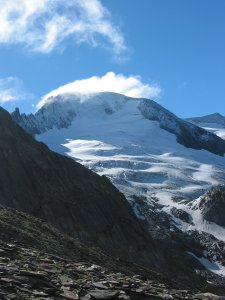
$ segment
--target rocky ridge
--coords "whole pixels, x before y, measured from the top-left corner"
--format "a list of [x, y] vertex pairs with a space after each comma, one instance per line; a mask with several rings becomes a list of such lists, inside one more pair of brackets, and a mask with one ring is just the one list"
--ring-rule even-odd
[[202, 128], [188, 122], [179, 118], [175, 115], [158, 104], [151, 100], [145, 99], [140, 102], [139, 106], [138, 106], [144, 117], [150, 120], [154, 120], [159, 121], [160, 127], [176, 135], [177, 139], [177, 142], [189, 148], [196, 149], [205, 149], [211, 152], [222, 156], [225, 152], [225, 141], [219, 137], [212, 133]]

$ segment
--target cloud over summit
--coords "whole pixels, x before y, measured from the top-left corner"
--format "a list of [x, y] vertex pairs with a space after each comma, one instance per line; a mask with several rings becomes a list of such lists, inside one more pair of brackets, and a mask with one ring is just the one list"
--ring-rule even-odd
[[134, 97], [141, 98], [141, 97], [148, 98], [157, 98], [161, 92], [161, 88], [155, 84], [143, 83], [140, 76], [125, 76], [122, 74], [116, 74], [113, 72], [107, 72], [103, 77], [95, 76], [85, 79], [79, 80], [69, 83], [54, 90], [48, 94], [44, 96], [42, 100], [39, 102], [38, 107], [42, 106], [47, 102], [49, 97], [58, 95], [63, 94], [86, 94], [104, 92], [113, 92], [123, 94], [130, 97]]

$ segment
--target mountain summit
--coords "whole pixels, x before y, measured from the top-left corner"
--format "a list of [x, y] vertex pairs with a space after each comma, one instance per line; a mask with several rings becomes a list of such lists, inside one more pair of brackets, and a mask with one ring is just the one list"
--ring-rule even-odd
[[64, 94], [53, 97], [52, 96], [42, 101], [40, 109], [34, 114], [26, 115], [20, 113], [18, 107], [12, 114], [13, 120], [31, 134], [38, 134], [43, 133], [50, 129], [56, 128], [59, 129], [68, 127], [77, 119], [86, 117], [102, 120], [108, 117], [109, 121], [111, 115], [126, 115], [128, 120], [132, 120], [134, 115], [138, 115], [149, 120], [158, 122], [161, 128], [175, 135], [178, 143], [190, 148], [197, 149], [204, 149], [219, 155], [224, 155], [225, 151], [225, 141], [213, 134], [197, 126], [179, 118], [154, 101], [147, 99], [139, 99], [127, 97], [114, 93], [106, 93], [90, 94], [85, 95], [77, 94], [73, 95], [69, 94]]

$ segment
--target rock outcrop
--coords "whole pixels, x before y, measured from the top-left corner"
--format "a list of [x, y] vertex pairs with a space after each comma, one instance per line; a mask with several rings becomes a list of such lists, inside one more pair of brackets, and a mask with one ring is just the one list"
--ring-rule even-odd
[[161, 128], [167, 131], [176, 135], [177, 142], [189, 148], [198, 149], [196, 150], [204, 149], [213, 153], [223, 156], [225, 152], [225, 141], [216, 135], [198, 126], [181, 119], [152, 100], [145, 99], [140, 102], [139, 107], [140, 110], [146, 119], [158, 121]]
[[190, 223], [191, 221], [191, 216], [185, 211], [181, 209], [177, 209], [176, 207], [172, 207], [171, 210], [172, 215], [177, 218], [187, 223]]
[[208, 221], [213, 222], [221, 226], [225, 227], [225, 186], [218, 186], [213, 188], [209, 191], [203, 196], [202, 195], [201, 200], [199, 206], [202, 212], [204, 219]]

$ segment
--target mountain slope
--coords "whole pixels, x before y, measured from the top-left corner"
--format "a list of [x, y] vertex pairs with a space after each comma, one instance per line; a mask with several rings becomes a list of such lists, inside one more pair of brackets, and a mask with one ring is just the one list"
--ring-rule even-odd
[[74, 237], [78, 237], [84, 241], [88, 241], [103, 248], [113, 254], [133, 259], [150, 266], [156, 266], [160, 260], [153, 244], [134, 215], [124, 196], [114, 187], [106, 177], [101, 177], [72, 160], [51, 151], [43, 144], [36, 141], [28, 134], [13, 122], [9, 114], [0, 107], [0, 162], [1, 166], [0, 173], [0, 200], [3, 204], [33, 215], [48, 222], [60, 230]]
[[132, 206], [135, 213], [145, 224], [151, 236], [165, 248], [172, 249], [176, 255], [184, 260], [187, 253], [193, 258], [199, 257], [200, 261], [205, 263], [206, 267], [218, 274], [224, 274], [224, 247], [215, 248], [215, 243], [225, 244], [225, 228], [215, 223], [211, 223], [204, 219], [199, 206], [200, 197], [212, 187], [224, 183], [225, 177], [225, 158], [205, 150], [200, 150], [184, 147], [177, 139], [194, 144], [195, 148], [206, 145], [207, 149], [222, 149], [224, 141], [213, 134], [180, 119], [153, 101], [145, 99], [134, 99], [111, 93], [102, 93], [93, 95], [61, 95], [45, 100], [44, 104], [35, 115], [38, 126], [42, 133], [35, 136], [39, 140], [47, 144], [52, 150], [71, 157], [97, 173], [108, 177], [126, 197]]
[[101, 264], [106, 268], [113, 271], [119, 271], [128, 274], [137, 274], [149, 275], [154, 274], [146, 268], [143, 268], [137, 265], [121, 259], [117, 261], [114, 256], [106, 255], [100, 248], [90, 245], [90, 243], [82, 243], [77, 238], [75, 239], [59, 231], [47, 223], [30, 215], [24, 213], [11, 208], [0, 205], [0, 241], [4, 243], [16, 243], [19, 250], [21, 246], [32, 247], [41, 252], [49, 253], [54, 256], [58, 256], [62, 259], [72, 260], [78, 262], [84, 261], [83, 262], [95, 264]]

